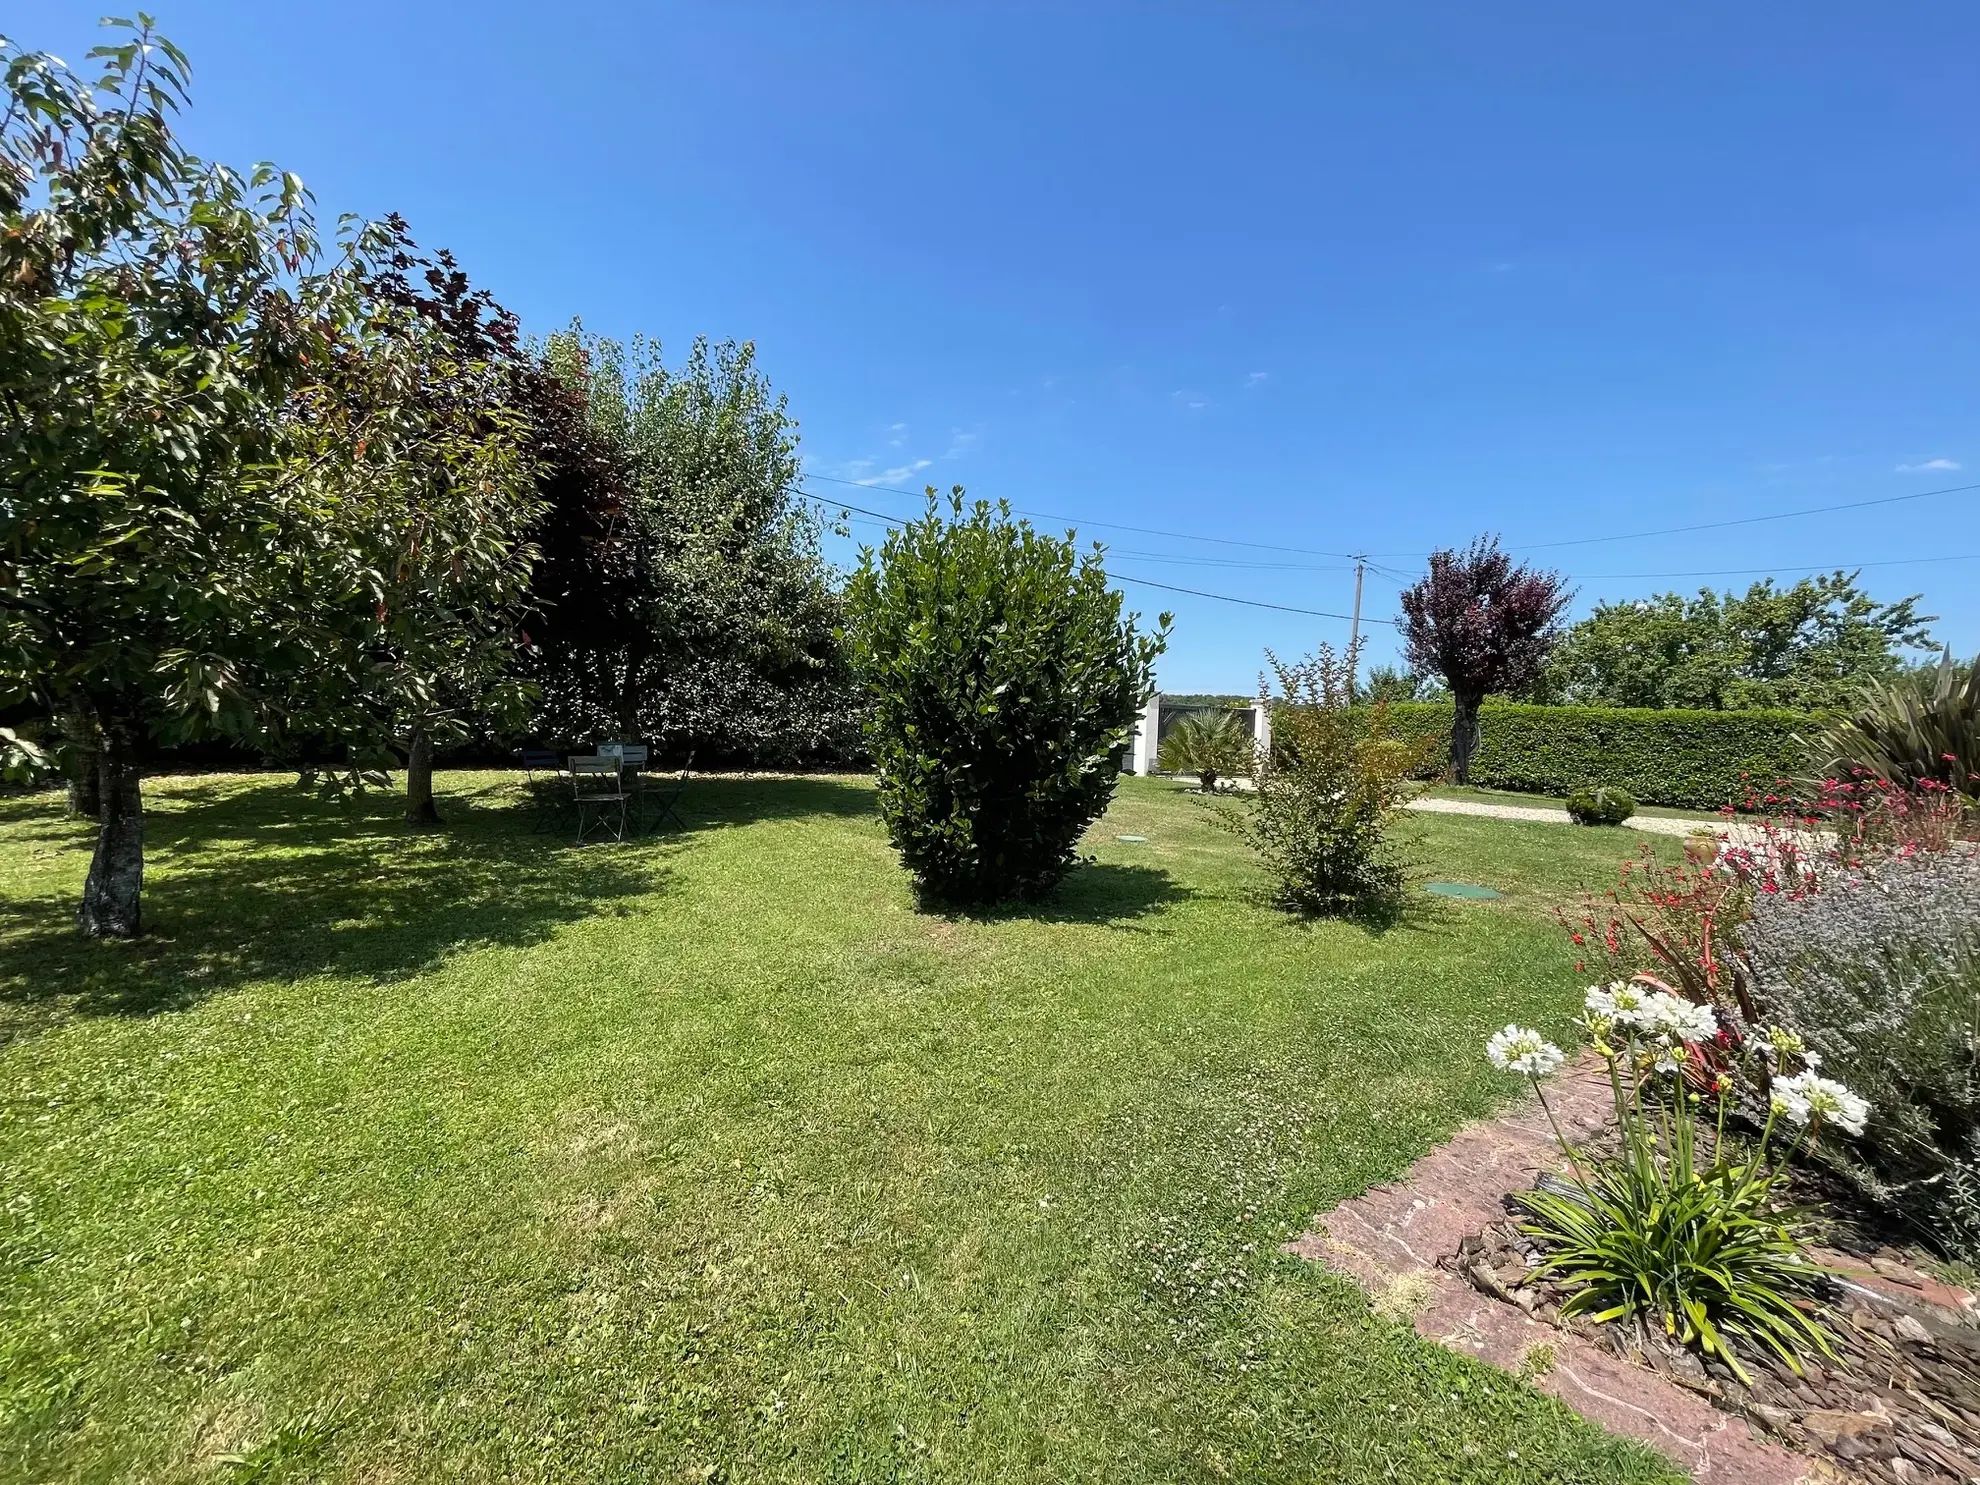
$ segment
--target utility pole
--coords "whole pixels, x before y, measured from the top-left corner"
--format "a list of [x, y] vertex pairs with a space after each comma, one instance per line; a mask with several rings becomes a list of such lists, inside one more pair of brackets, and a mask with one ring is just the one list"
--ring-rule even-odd
[[1358, 648], [1364, 572], [1367, 558], [1364, 554], [1355, 556], [1355, 583], [1351, 625], [1351, 634], [1348, 655], [1350, 666], [1350, 690], [1349, 701], [1352, 702], [1358, 681]]

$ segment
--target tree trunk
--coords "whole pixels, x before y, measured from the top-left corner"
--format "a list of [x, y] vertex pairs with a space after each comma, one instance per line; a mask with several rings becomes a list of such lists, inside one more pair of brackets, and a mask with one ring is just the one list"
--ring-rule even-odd
[[135, 730], [119, 720], [102, 728], [98, 752], [99, 792], [99, 834], [76, 920], [81, 933], [92, 938], [136, 938], [141, 931], [141, 896], [144, 856], [144, 832]]
[[434, 825], [442, 823], [433, 799], [433, 746], [430, 738], [423, 728], [416, 728], [410, 738], [407, 751], [405, 819], [411, 824]]
[[77, 705], [67, 716], [62, 728], [68, 744], [67, 774], [68, 778], [68, 807], [71, 815], [92, 819], [101, 819], [101, 780], [99, 736], [95, 720], [86, 708]]
[[1479, 709], [1483, 698], [1454, 693], [1454, 724], [1451, 747], [1451, 766], [1454, 783], [1468, 784], [1471, 762], [1479, 740]]

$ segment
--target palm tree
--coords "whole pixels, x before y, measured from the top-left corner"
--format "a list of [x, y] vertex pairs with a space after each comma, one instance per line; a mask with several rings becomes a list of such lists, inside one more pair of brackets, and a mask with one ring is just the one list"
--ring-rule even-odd
[[1253, 742], [1250, 730], [1236, 713], [1227, 712], [1190, 715], [1181, 719], [1161, 742], [1158, 765], [1165, 772], [1198, 774], [1203, 793], [1214, 792], [1219, 778], [1249, 773], [1253, 762]]

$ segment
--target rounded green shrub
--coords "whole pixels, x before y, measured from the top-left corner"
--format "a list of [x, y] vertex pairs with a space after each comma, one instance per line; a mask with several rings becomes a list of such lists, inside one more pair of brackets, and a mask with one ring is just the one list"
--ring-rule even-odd
[[978, 502], [965, 514], [959, 487], [946, 517], [931, 496], [925, 516], [892, 532], [878, 554], [867, 548], [847, 589], [850, 656], [869, 703], [865, 735], [879, 774], [880, 808], [892, 841], [925, 897], [968, 906], [1039, 897], [1058, 883], [1074, 863], [1082, 832], [1108, 807], [1135, 719], [1153, 689], [1153, 664], [1165, 646], [1170, 616], [1162, 615], [1156, 634], [1141, 634], [1107, 579], [1096, 547], [1082, 556], [1070, 541], [1040, 535], [1003, 505]]
[[1566, 802], [1567, 812], [1576, 823], [1584, 825], [1621, 825], [1636, 812], [1636, 800], [1625, 790], [1611, 786], [1590, 786], [1584, 785], [1571, 793]]

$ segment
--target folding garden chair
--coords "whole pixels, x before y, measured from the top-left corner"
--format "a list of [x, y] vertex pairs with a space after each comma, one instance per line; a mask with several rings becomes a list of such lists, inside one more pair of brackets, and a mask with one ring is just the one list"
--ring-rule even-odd
[[629, 812], [634, 830], [643, 832], [653, 827], [652, 807], [655, 797], [646, 771], [650, 757], [649, 748], [643, 744], [622, 742], [601, 746], [601, 754], [611, 753], [620, 760], [622, 786], [630, 797]]
[[642, 815], [650, 822], [648, 828], [656, 830], [669, 821], [685, 831], [685, 823], [675, 808], [685, 791], [691, 775], [692, 753], [677, 775], [658, 776], [642, 772], [639, 777], [639, 798]]
[[612, 756], [571, 756], [569, 762], [572, 797], [577, 819], [577, 842], [581, 843], [595, 835], [610, 833], [613, 839], [622, 841], [625, 836], [629, 795], [622, 785], [619, 760]]
[[533, 809], [532, 834], [555, 830], [571, 806], [569, 783], [559, 756], [549, 749], [525, 747], [518, 750], [517, 755], [526, 773], [525, 790]]

